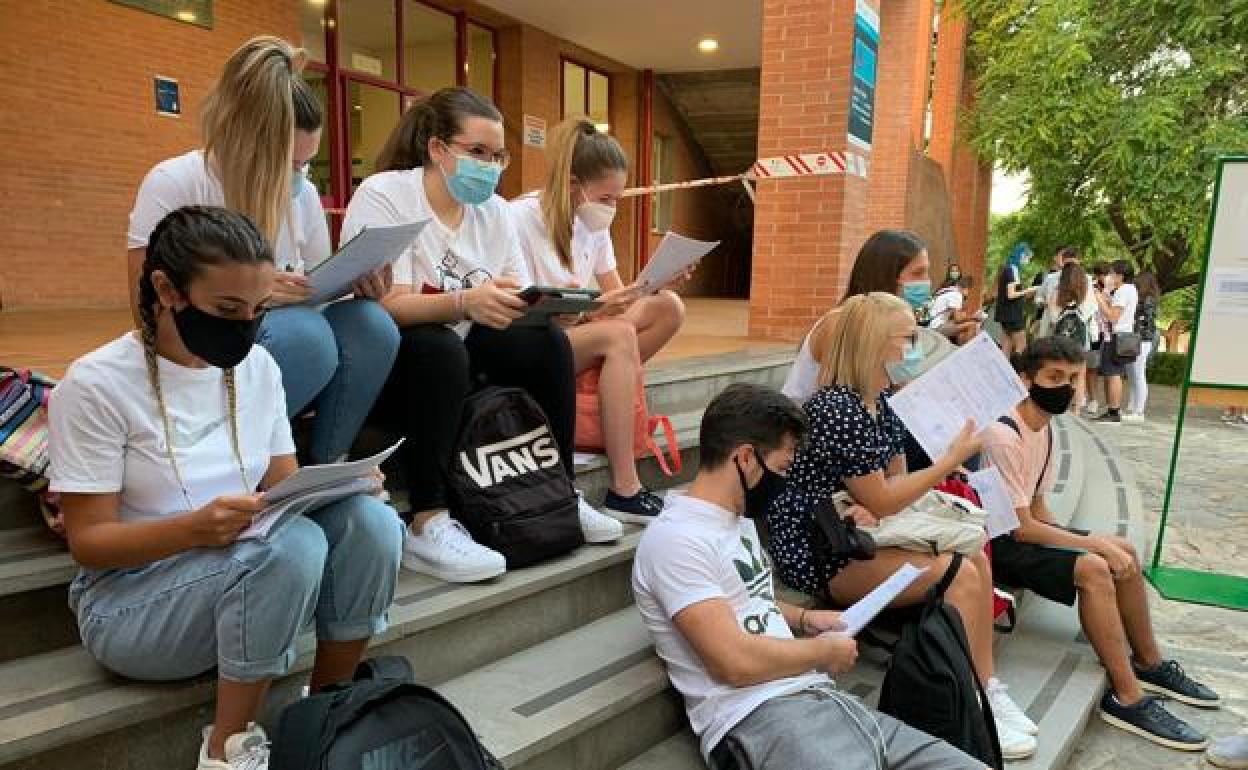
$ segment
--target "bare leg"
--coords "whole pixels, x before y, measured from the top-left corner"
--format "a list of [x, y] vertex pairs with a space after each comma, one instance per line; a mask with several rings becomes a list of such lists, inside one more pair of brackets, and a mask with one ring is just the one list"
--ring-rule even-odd
[[[847, 606], [859, 600], [885, 580], [905, 563], [930, 568], [900, 595], [891, 606], [896, 607], [912, 606], [924, 601], [927, 592], [944, 574], [953, 558], [948, 553], [937, 557], [895, 548], [880, 549], [873, 560], [853, 562], [838, 573], [829, 584], [830, 595], [837, 604]], [[991, 612], [992, 603], [991, 576], [985, 582], [980, 573], [989, 569], [982, 553], [964, 561], [946, 594], [946, 600], [959, 611], [966, 631], [975, 669], [982, 684], [993, 676]]]
[[1086, 386], [1086, 396], [1089, 401], [1101, 403], [1105, 403], [1101, 396], [1101, 379], [1096, 369], [1088, 367], [1085, 368]]
[[621, 316], [635, 327], [639, 352], [642, 362], [647, 361], [665, 345], [676, 333], [683, 323], [685, 312], [684, 303], [677, 294], [668, 290], [663, 290], [654, 295], [639, 299]]
[[1082, 627], [1106, 671], [1118, 700], [1125, 705], [1135, 704], [1143, 695], [1131, 665], [1127, 645], [1127, 638], [1119, 611], [1116, 586], [1105, 560], [1096, 554], [1085, 553], [1077, 559], [1075, 569], [1075, 581], [1078, 594], [1078, 608]]
[[231, 736], [246, 731], [249, 724], [254, 721], [270, 685], [270, 680], [255, 682], [238, 682], [219, 677], [213, 729], [208, 742], [208, 757], [220, 760], [225, 759], [224, 748], [226, 740]]
[[639, 336], [631, 323], [624, 319], [603, 319], [568, 328], [567, 335], [573, 349], [577, 374], [600, 363], [599, 398], [602, 432], [611, 475], [611, 490], [626, 497], [634, 495], [642, 489], [633, 452], [633, 419], [635, 410], [639, 360], [638, 351]]
[[1011, 333], [1012, 347], [1012, 353], [1016, 353], [1023, 352], [1026, 348], [1026, 333], [1022, 331]]
[[1119, 410], [1121, 407], [1123, 386], [1122, 377], [1117, 375], [1104, 377], [1106, 394], [1106, 400], [1107, 406], [1111, 409]]
[[1135, 563], [1135, 568], [1130, 577], [1116, 582], [1116, 595], [1119, 612], [1130, 647], [1134, 654], [1134, 660], [1143, 668], [1152, 668], [1161, 663], [1162, 657], [1153, 629], [1145, 580], [1142, 574], [1139, 556], [1134, 547], [1127, 539], [1110, 538], [1131, 555]]
[[329, 685], [350, 682], [354, 675], [355, 670], [369, 642], [368, 638], [360, 640], [338, 641], [319, 640], [309, 685], [310, 693], [316, 693]]

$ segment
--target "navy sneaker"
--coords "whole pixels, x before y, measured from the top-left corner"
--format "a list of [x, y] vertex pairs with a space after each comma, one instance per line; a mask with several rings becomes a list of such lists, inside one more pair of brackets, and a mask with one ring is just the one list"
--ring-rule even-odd
[[1122, 421], [1121, 413], [1106, 412], [1100, 416], [1093, 419], [1092, 422], [1097, 423], [1120, 424]]
[[1221, 704], [1219, 695], [1206, 686], [1190, 678], [1176, 660], [1166, 660], [1150, 671], [1135, 667], [1135, 673], [1142, 689], [1194, 706], [1205, 708], [1218, 708]]
[[1160, 700], [1153, 696], [1145, 696], [1134, 705], [1126, 706], [1119, 702], [1111, 690], [1103, 696], [1100, 702], [1100, 713], [1103, 720], [1112, 725], [1145, 738], [1160, 745], [1183, 751], [1202, 751], [1208, 746], [1208, 739], [1194, 728], [1165, 709]]
[[663, 500], [644, 487], [632, 496], [625, 497], [609, 489], [606, 495], [603, 508], [604, 513], [620, 521], [645, 526], [655, 519], [662, 511], [664, 506]]

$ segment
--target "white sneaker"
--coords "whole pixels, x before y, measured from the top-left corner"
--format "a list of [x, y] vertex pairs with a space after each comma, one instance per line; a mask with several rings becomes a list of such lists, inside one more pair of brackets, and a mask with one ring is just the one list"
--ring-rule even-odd
[[998, 718], [996, 725], [1003, 759], [1011, 761], [1026, 759], [1035, 754], [1038, 745], [1036, 737], [1017, 730]]
[[1039, 731], [1038, 727], [1013, 700], [1008, 693], [1008, 687], [994, 676], [989, 681], [985, 688], [997, 725], [1000, 726], [1004, 723], [1011, 727], [1016, 731], [1029, 735], [1037, 735]]
[[503, 574], [506, 570], [505, 558], [496, 551], [477, 544], [459, 522], [454, 520], [445, 512], [441, 512], [425, 523], [421, 533], [416, 535], [408, 528], [404, 540], [402, 563], [409, 570], [433, 576], [448, 582], [467, 583], [483, 581]]
[[1100, 412], [1099, 402], [1090, 399], [1087, 403], [1084, 409], [1084, 414], [1091, 416], [1097, 416]]
[[198, 770], [267, 770], [269, 762], [269, 741], [263, 729], [254, 723], [249, 723], [247, 731], [229, 736], [226, 740], [224, 750], [226, 760], [210, 759], [207, 754], [209, 740], [212, 730], [212, 725], [203, 728], [203, 738], [198, 763]]
[[597, 510], [585, 500], [578, 490], [578, 508], [580, 525], [586, 542], [591, 544], [604, 543], [611, 543], [619, 540], [623, 533], [622, 524], [617, 520], [605, 515]]

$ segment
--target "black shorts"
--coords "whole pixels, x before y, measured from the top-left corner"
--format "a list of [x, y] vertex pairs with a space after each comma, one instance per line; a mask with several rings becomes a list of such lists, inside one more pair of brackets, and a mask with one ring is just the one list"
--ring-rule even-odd
[[1025, 326], [1024, 321], [1020, 319], [1021, 320], [1002, 320], [998, 322], [1006, 333], [1015, 333], [1022, 332]]
[[1073, 607], [1077, 595], [1074, 573], [1077, 559], [1086, 552], [1079, 550], [1018, 542], [1010, 535], [1003, 535], [991, 540], [992, 549], [991, 560], [994, 581], [1009, 587], [1030, 590], [1043, 597]]
[[1108, 339], [1103, 341], [1101, 348], [1100, 362], [1098, 372], [1101, 376], [1125, 376], [1128, 363], [1119, 361], [1116, 351], [1116, 338], [1112, 336]]

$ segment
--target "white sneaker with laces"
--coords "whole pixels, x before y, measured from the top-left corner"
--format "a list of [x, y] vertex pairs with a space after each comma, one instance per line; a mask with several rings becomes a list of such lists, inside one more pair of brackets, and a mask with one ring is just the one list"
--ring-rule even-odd
[[1100, 412], [1099, 403], [1094, 400], [1089, 400], [1085, 406], [1084, 411], [1085, 414], [1091, 416], [1097, 416]]
[[1006, 760], [1021, 760], [1032, 756], [1036, 751], [1038, 746], [1036, 737], [1017, 730], [1009, 724], [1004, 722], [998, 718], [996, 722], [998, 737], [1002, 751], [1002, 757]]
[[623, 531], [622, 524], [617, 520], [601, 513], [586, 501], [582, 494], [577, 491], [579, 519], [585, 541], [592, 544], [609, 543], [617, 541], [622, 537]]
[[1008, 693], [1008, 687], [993, 676], [985, 688], [998, 727], [1005, 723], [1016, 731], [1028, 735], [1037, 735], [1039, 731], [1038, 727], [1013, 700]]
[[213, 727], [209, 725], [203, 729], [203, 738], [198, 763], [198, 770], [267, 770], [269, 757], [269, 742], [266, 734], [262, 728], [254, 723], [249, 723], [247, 731], [229, 736], [224, 743], [225, 760], [208, 758], [208, 743]]
[[407, 569], [432, 576], [448, 582], [467, 583], [483, 581], [503, 574], [506, 570], [505, 558], [496, 551], [477, 544], [459, 522], [454, 520], [445, 512], [440, 512], [424, 524], [421, 533], [417, 534], [408, 529], [404, 538], [402, 563]]

